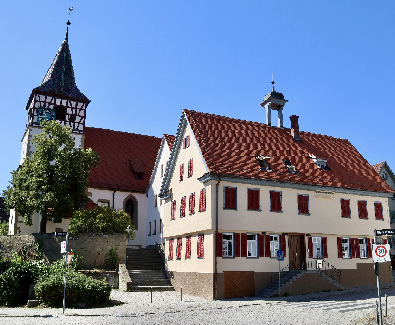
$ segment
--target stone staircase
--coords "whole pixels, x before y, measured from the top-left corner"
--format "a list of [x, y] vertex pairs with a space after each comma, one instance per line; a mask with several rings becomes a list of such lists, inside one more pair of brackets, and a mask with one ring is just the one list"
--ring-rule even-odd
[[150, 291], [152, 286], [152, 291], [175, 291], [165, 271], [165, 264], [158, 251], [154, 249], [141, 248], [139, 249], [127, 249], [127, 258], [128, 260], [127, 265], [132, 282], [132, 287], [131, 291]]
[[[339, 289], [345, 289], [339, 283], [327, 275], [322, 272], [318, 273], [318, 271], [310, 270], [311, 271], [298, 270], [292, 271], [284, 272], [281, 275], [280, 292], [284, 292], [287, 287], [297, 280], [302, 277], [307, 273], [314, 273], [320, 274], [320, 278], [321, 277], [332, 284]], [[277, 277], [275, 281], [274, 281], [266, 288], [255, 296], [259, 297], [264, 298], [269, 298], [275, 296], [277, 297], [278, 295], [279, 282]]]

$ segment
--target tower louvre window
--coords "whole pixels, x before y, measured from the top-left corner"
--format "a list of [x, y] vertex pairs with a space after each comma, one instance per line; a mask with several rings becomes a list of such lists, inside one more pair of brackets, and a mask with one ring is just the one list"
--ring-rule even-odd
[[59, 106], [55, 106], [55, 120], [60, 121], [65, 121], [66, 113], [66, 108], [63, 106], [57, 105]]

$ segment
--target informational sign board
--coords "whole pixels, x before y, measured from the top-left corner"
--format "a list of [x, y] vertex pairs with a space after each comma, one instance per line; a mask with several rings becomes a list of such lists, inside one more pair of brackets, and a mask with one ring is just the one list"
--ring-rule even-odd
[[395, 229], [383, 229], [381, 230], [375, 230], [376, 234], [376, 236], [390, 236], [395, 235]]
[[390, 256], [390, 245], [388, 244], [380, 244], [376, 245], [372, 245], [372, 250], [373, 262], [377, 262], [381, 263], [382, 262], [386, 262], [391, 261]]
[[277, 251], [277, 260], [279, 261], [283, 261], [284, 259], [284, 251]]
[[66, 252], [66, 241], [62, 241], [61, 244], [61, 254], [67, 253]]
[[317, 259], [316, 262], [316, 268], [320, 270], [321, 269], [323, 268], [323, 260], [321, 259]]
[[67, 234], [67, 232], [55, 232], [55, 236], [66, 236]]

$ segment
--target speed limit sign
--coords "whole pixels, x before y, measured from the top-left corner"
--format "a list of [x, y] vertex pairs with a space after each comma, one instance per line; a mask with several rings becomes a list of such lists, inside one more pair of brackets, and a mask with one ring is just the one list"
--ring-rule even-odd
[[373, 245], [372, 247], [372, 251], [373, 261], [376, 262], [384, 262], [391, 261], [390, 258], [390, 245], [388, 244], [380, 244], [378, 245]]

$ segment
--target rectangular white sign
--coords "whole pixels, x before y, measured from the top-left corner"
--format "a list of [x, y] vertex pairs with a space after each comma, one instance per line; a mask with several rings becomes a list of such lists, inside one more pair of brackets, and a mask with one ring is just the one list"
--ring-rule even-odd
[[66, 241], [62, 241], [61, 244], [61, 254], [67, 253], [66, 252]]
[[390, 245], [388, 244], [374, 244], [376, 245], [372, 245], [372, 250], [373, 262], [386, 262], [391, 261], [390, 256]]

